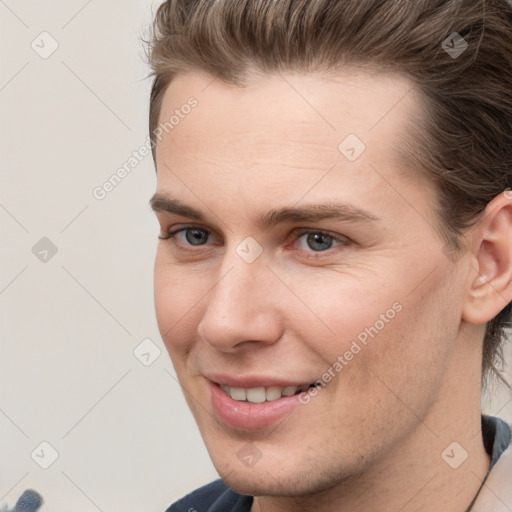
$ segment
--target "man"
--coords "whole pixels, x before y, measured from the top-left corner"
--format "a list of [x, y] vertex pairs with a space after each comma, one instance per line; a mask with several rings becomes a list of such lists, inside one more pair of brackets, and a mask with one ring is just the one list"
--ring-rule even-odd
[[157, 174], [157, 190], [151, 202], [161, 227], [155, 267], [155, 303], [160, 331], [213, 462], [222, 479], [196, 491], [170, 507], [169, 511], [372, 511], [448, 512], [512, 510], [511, 428], [499, 419], [480, 416], [481, 379], [496, 370], [510, 316], [512, 293], [512, 108], [512, 12], [504, 0], [168, 0], [157, 11], [150, 55], [155, 77], [151, 98], [150, 124]]

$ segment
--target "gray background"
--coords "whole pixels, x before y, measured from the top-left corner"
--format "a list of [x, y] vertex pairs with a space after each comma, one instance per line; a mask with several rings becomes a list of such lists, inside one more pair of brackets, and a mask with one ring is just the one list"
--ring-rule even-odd
[[[153, 312], [152, 269], [158, 228], [147, 204], [156, 184], [151, 157], [147, 156], [101, 201], [92, 194], [146, 142], [149, 83], [140, 40], [159, 2], [146, 0], [114, 1], [85, 0], [0, 2], [0, 110], [1, 114], [0, 233], [0, 320], [1, 324], [0, 395], [0, 505], [13, 505], [23, 490], [32, 486], [46, 497], [44, 510], [119, 511], [163, 510], [171, 501], [216, 476], [193, 420], [188, 411], [158, 332]], [[512, 420], [511, 393], [496, 384], [494, 401], [485, 400], [484, 409]]]

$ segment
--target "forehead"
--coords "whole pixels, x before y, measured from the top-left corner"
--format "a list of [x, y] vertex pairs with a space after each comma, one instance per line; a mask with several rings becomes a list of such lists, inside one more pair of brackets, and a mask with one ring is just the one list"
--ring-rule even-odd
[[[328, 158], [339, 151], [339, 144], [350, 134], [356, 135], [367, 147], [388, 143], [398, 144], [412, 112], [420, 110], [411, 81], [398, 74], [363, 72], [354, 68], [329, 77], [318, 74], [294, 74], [290, 73], [257, 77], [245, 86], [229, 85], [204, 73], [190, 73], [179, 75], [169, 85], [164, 95], [159, 118], [160, 126], [174, 117], [172, 128], [162, 138], [157, 147], [157, 157], [163, 153], [169, 156], [169, 145], [175, 144], [175, 150], [183, 149], [183, 143], [193, 146], [195, 141], [198, 155], [204, 154], [219, 158], [229, 158], [227, 151], [245, 154], [247, 159], [261, 157], [266, 148], [269, 153], [278, 151], [283, 158], [289, 150], [300, 160], [310, 155], [314, 158]], [[180, 112], [192, 96], [198, 103], [187, 115]], [[181, 115], [176, 125], [177, 113]]]
[[[174, 121], [158, 143], [156, 153], [159, 189], [184, 172], [195, 188], [221, 182], [224, 193], [235, 192], [242, 182], [252, 188], [271, 184], [303, 189], [309, 174], [312, 180], [334, 167], [354, 184], [358, 179], [360, 188], [382, 180], [382, 176], [403, 166], [399, 151], [413, 114], [420, 113], [420, 104], [412, 83], [401, 75], [348, 69], [335, 75], [285, 73], [255, 78], [245, 86], [227, 84], [204, 73], [190, 73], [179, 75], [171, 82], [164, 95], [159, 121], [162, 126], [174, 116]], [[183, 107], [192, 99], [197, 103], [193, 109]]]

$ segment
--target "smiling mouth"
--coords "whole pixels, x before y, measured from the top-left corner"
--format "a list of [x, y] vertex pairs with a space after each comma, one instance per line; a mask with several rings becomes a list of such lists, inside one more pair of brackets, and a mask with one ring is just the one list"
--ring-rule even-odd
[[263, 403], [267, 401], [274, 401], [284, 397], [290, 397], [299, 394], [319, 385], [317, 382], [312, 384], [306, 384], [298, 386], [290, 386], [282, 387], [276, 386], [248, 388], [237, 388], [219, 384], [219, 387], [224, 391], [227, 396], [236, 401], [255, 403], [253, 404]]

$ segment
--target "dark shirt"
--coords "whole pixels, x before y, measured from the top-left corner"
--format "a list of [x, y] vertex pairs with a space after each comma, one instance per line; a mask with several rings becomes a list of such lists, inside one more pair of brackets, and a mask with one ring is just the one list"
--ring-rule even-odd
[[[240, 495], [229, 488], [219, 479], [194, 491], [169, 507], [166, 512], [250, 512], [253, 500], [253, 496]], [[505, 422], [498, 418], [486, 416], [482, 416], [482, 432], [485, 449], [491, 458], [491, 462], [488, 473], [494, 466], [505, 449], [511, 444], [512, 434], [511, 429]]]

